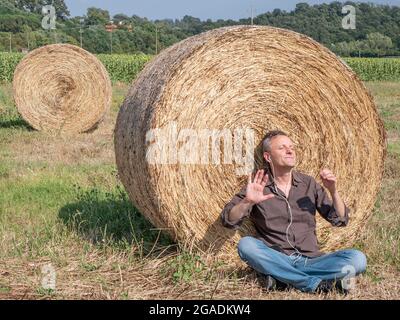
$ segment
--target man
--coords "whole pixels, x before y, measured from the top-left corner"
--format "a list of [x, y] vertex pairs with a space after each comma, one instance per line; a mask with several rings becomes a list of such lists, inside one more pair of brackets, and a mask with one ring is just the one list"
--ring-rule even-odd
[[221, 214], [222, 222], [225, 227], [237, 229], [246, 217], [250, 217], [257, 232], [257, 237], [245, 236], [238, 242], [238, 252], [241, 259], [258, 272], [266, 276], [269, 290], [278, 281], [306, 292], [326, 292], [336, 286], [347, 292], [347, 285], [348, 277], [358, 275], [366, 270], [366, 257], [362, 252], [354, 249], [341, 250], [327, 254], [320, 252], [317, 244], [315, 215], [316, 211], [335, 227], [342, 227], [348, 225], [349, 211], [339, 194], [336, 187], [336, 178], [330, 170], [326, 169], [321, 170], [320, 174], [323, 185], [329, 192], [332, 200], [328, 196], [323, 187], [310, 176], [294, 170], [296, 162], [296, 154], [294, 144], [286, 133], [278, 130], [269, 132], [263, 142], [263, 156], [269, 166], [266, 175], [262, 169], [256, 173], [254, 179], [249, 175], [248, 184], [242, 188], [224, 208]]

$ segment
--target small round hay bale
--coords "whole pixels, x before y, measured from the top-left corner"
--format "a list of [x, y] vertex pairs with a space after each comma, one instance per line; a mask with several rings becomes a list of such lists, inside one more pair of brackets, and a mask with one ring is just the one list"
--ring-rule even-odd
[[108, 73], [102, 63], [92, 54], [76, 46], [65, 44], [55, 44], [41, 47], [27, 54], [18, 65], [14, 74], [13, 86], [15, 103], [20, 114], [34, 129], [58, 133], [80, 133], [88, 131], [96, 127], [105, 115], [111, 104], [112, 90]]
[[[224, 151], [231, 152], [231, 146], [222, 139], [217, 144], [220, 158], [212, 160], [211, 141], [205, 150], [209, 150], [208, 159], [194, 156], [195, 161], [185, 161], [185, 155], [190, 158], [199, 148], [192, 136], [199, 136], [212, 130], [219, 134], [227, 132], [233, 136], [232, 141], [246, 133], [237, 128], [250, 128], [254, 134], [257, 166], [262, 166], [260, 145], [266, 132], [273, 129], [280, 129], [288, 132], [299, 148], [297, 169], [314, 177], [320, 182], [319, 173], [322, 168], [330, 168], [337, 175], [339, 191], [351, 210], [350, 224], [345, 228], [333, 228], [318, 217], [318, 235], [324, 251], [350, 245], [355, 240], [370, 214], [381, 183], [386, 149], [386, 135], [372, 97], [357, 76], [343, 62], [327, 49], [307, 36], [284, 29], [262, 26], [236, 26], [217, 29], [187, 39], [163, 51], [148, 64], [133, 84], [119, 112], [115, 132], [115, 150], [119, 175], [133, 203], [157, 227], [167, 231], [176, 240], [195, 244], [204, 249], [209, 249], [231, 261], [237, 261], [236, 245], [241, 236], [255, 232], [249, 220], [236, 232], [222, 226], [219, 215], [224, 206], [246, 181], [240, 157], [226, 161]], [[159, 143], [158, 157], [153, 147]], [[187, 147], [189, 152], [181, 149]]]

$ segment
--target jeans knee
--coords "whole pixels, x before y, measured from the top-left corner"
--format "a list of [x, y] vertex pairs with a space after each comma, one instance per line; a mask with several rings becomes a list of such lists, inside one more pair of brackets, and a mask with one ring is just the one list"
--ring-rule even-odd
[[239, 256], [243, 259], [248, 256], [252, 253], [254, 253], [257, 248], [256, 241], [256, 240], [258, 240], [251, 236], [245, 236], [240, 239], [237, 247]]
[[349, 249], [348, 252], [349, 264], [354, 267], [356, 275], [357, 274], [364, 273], [367, 267], [367, 259], [364, 253], [358, 250], [354, 249]]

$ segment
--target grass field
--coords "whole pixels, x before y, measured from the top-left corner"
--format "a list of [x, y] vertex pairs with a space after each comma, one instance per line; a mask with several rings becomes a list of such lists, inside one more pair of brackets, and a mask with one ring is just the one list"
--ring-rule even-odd
[[[400, 256], [399, 252], [400, 224], [400, 118], [400, 82], [368, 82], [367, 86], [374, 95], [388, 131], [389, 154], [386, 162], [383, 186], [376, 203], [374, 213], [356, 246], [366, 252], [369, 264], [367, 273], [360, 278], [355, 292], [348, 296], [332, 293], [325, 295], [304, 294], [294, 290], [279, 292], [266, 292], [258, 282], [254, 273], [249, 268], [233, 269], [214, 259], [212, 255], [201, 254], [177, 245], [147, 222], [128, 201], [127, 195], [118, 179], [113, 152], [113, 129], [119, 107], [128, 88], [125, 84], [116, 83], [113, 87], [114, 93], [112, 110], [97, 131], [74, 138], [53, 137], [33, 130], [20, 118], [13, 104], [11, 84], [0, 84], [0, 298], [51, 299], [194, 299], [243, 299], [381, 299], [400, 298]], [[43, 289], [41, 283], [43, 267], [50, 264], [56, 270], [56, 290]]]

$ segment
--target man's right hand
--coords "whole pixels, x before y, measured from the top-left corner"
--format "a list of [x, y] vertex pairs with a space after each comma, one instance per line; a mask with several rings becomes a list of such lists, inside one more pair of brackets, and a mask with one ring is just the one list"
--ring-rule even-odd
[[263, 191], [268, 181], [268, 175], [264, 176], [264, 170], [259, 170], [256, 174], [253, 181], [250, 173], [248, 180], [248, 184], [246, 188], [246, 196], [237, 204], [231, 209], [228, 215], [228, 221], [234, 224], [244, 217], [248, 213], [249, 213], [253, 205], [257, 204], [263, 201], [274, 197], [274, 194], [264, 195]]
[[249, 174], [248, 179], [248, 184], [246, 190], [246, 194], [245, 201], [253, 205], [272, 198], [275, 196], [272, 194], [265, 195], [264, 196], [263, 191], [268, 181], [268, 174], [264, 174], [264, 170], [262, 169], [263, 170], [258, 170], [254, 178], [254, 181], [252, 181], [252, 176], [253, 175]]

